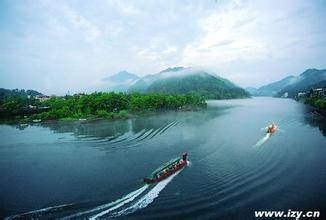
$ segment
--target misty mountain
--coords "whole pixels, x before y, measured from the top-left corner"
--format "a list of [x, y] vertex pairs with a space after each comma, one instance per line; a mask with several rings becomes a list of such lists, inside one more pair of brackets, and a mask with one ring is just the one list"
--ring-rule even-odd
[[192, 68], [176, 67], [172, 68], [169, 68], [160, 72], [156, 74], [146, 76], [141, 79], [130, 88], [130, 91], [135, 91], [149, 93], [158, 93], [177, 94], [196, 93], [204, 96], [209, 99], [220, 99], [235, 98], [248, 97], [249, 95], [245, 90], [237, 86], [228, 80], [222, 78], [218, 76], [213, 75], [201, 70], [197, 70]]
[[102, 89], [100, 90], [113, 91], [127, 91], [130, 86], [136, 82], [139, 78], [138, 76], [132, 73], [130, 73], [126, 71], [121, 71], [117, 73], [110, 76], [106, 77], [102, 80], [102, 86], [101, 84]]
[[253, 89], [250, 93], [253, 95], [258, 96], [274, 96], [284, 88], [292, 83], [296, 80], [296, 77], [292, 76], [288, 76], [281, 80], [265, 85], [259, 88], [255, 91]]
[[166, 77], [179, 75], [175, 73], [180, 72], [178, 73], [190, 68], [178, 67], [170, 67], [156, 74], [151, 74], [147, 75], [140, 79], [133, 85], [129, 88], [129, 91], [134, 92], [146, 92], [147, 89], [154, 81], [165, 78]]
[[280, 97], [285, 95], [286, 93], [288, 97], [293, 97], [299, 92], [306, 91], [312, 88], [326, 87], [326, 70], [308, 69], [302, 73], [298, 76], [289, 76], [283, 79], [263, 86], [257, 89], [250, 87], [246, 89], [251, 95], [258, 96], [273, 96]]
[[255, 95], [258, 89], [254, 87], [248, 87], [244, 89], [248, 92], [250, 93], [248, 94]]
[[308, 69], [302, 73], [297, 77], [295, 77], [295, 80], [291, 83], [280, 90], [276, 95], [278, 97], [282, 96], [286, 93], [288, 93], [288, 97], [293, 97], [299, 92], [310, 90], [312, 88], [326, 87], [326, 69], [322, 70], [314, 69]]
[[104, 81], [108, 81], [116, 83], [126, 83], [132, 81], [138, 80], [140, 78], [137, 75], [130, 73], [126, 71], [121, 71], [117, 73], [103, 79]]

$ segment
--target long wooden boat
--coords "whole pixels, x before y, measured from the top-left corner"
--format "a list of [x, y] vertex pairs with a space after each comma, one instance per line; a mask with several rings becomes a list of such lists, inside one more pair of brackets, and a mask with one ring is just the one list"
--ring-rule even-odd
[[161, 181], [172, 175], [174, 173], [186, 166], [188, 162], [187, 161], [188, 154], [186, 153], [184, 153], [181, 157], [175, 158], [164, 164], [158, 168], [148, 177], [144, 178], [144, 182], [148, 184], [156, 183]]

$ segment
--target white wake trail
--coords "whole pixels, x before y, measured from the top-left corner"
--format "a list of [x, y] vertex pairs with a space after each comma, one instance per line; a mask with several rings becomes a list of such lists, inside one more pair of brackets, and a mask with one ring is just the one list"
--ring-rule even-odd
[[[113, 215], [115, 217], [122, 215], [130, 214], [130, 213], [134, 212], [139, 209], [147, 207], [149, 204], [153, 202], [156, 197], [158, 197], [159, 193], [171, 182], [174, 177], [180, 173], [183, 169], [179, 170], [179, 171], [172, 175], [168, 178], [158, 183], [157, 184], [157, 185], [146, 194], [136, 203], [130, 207], [127, 208], [118, 212]], [[96, 217], [100, 217], [102, 215], [99, 215]]]
[[257, 147], [261, 146], [263, 144], [270, 138], [271, 134], [269, 133], [267, 133], [264, 137], [259, 140], [254, 146]]
[[[93, 212], [100, 211], [107, 208], [111, 207], [111, 208], [107, 210], [105, 210], [109, 212], [118, 208], [127, 203], [132, 201], [133, 200], [142, 193], [148, 188], [148, 185], [144, 185], [144, 186], [128, 194], [121, 198], [109, 203], [93, 208], [93, 209], [82, 212], [77, 213], [69, 216], [64, 217], [63, 219], [69, 219], [79, 217]], [[92, 216], [91, 219], [93, 218]], [[96, 216], [95, 217], [96, 219]]]
[[60, 209], [63, 208], [74, 205], [72, 204], [65, 204], [61, 205], [49, 207], [44, 208], [36, 210], [23, 213], [7, 217], [4, 219], [6, 220], [15, 219], [13, 218], [21, 217], [32, 214], [47, 212], [54, 210]]

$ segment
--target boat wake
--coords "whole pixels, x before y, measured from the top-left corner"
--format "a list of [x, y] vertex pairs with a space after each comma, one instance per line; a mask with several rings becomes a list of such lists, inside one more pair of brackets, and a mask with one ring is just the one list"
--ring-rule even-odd
[[254, 146], [254, 147], [258, 147], [264, 144], [271, 136], [270, 132], [269, 134], [268, 132], [264, 137], [259, 140]]
[[50, 217], [48, 218], [73, 219], [89, 219], [112, 218], [129, 214], [134, 212], [139, 209], [145, 208], [154, 201], [154, 199], [158, 197], [160, 192], [172, 181], [174, 177], [178, 175], [183, 169], [181, 169], [167, 178], [155, 184], [146, 184], [138, 189], [133, 191], [114, 201], [94, 207], [90, 209], [86, 209], [84, 205], [81, 211], [81, 204], [67, 204], [49, 207], [28, 212], [7, 217], [6, 220], [15, 219], [27, 219], [33, 218], [37, 219]]
[[[159, 193], [171, 182], [173, 178], [181, 172], [181, 170], [178, 171], [166, 179], [158, 183], [152, 188], [148, 191], [142, 196], [140, 196], [141, 193], [137, 194], [133, 196], [128, 199], [124, 200], [119, 203], [114, 207], [110, 208], [90, 217], [92, 220], [100, 218], [105, 216], [107, 218], [113, 217], [117, 217], [122, 215], [126, 215], [135, 212], [136, 210], [144, 208], [154, 201], [154, 199], [158, 197]], [[112, 212], [115, 210], [127, 204], [127, 203], [131, 203], [127, 206], [118, 211]], [[139, 199], [135, 202], [131, 202], [139, 195]], [[143, 190], [144, 192], [149, 185], [146, 185], [142, 188], [147, 187]]]
[[136, 203], [131, 206], [124, 209], [118, 212], [113, 214], [112, 216], [115, 217], [132, 213], [139, 209], [145, 208], [146, 207], [151, 203], [153, 202], [156, 197], [158, 197], [159, 193], [170, 183], [175, 176], [179, 174], [182, 170], [179, 170], [179, 171], [175, 173], [168, 178], [162, 181], [155, 185], [155, 187], [153, 188], [141, 198]]
[[121, 198], [109, 203], [98, 206], [92, 209], [74, 214], [67, 216], [61, 219], [70, 219], [79, 218], [88, 214], [93, 214], [100, 211], [103, 215], [105, 214], [104, 212], [108, 213], [119, 208], [125, 204], [126, 204], [132, 201], [141, 194], [149, 187], [148, 185], [144, 185], [144, 186], [126, 195]]
[[17, 219], [29, 219], [33, 218], [37, 219], [42, 218], [48, 218], [71, 219], [89, 219], [112, 218], [129, 214], [134, 212], [139, 209], [145, 208], [154, 201], [154, 199], [158, 197], [160, 192], [172, 181], [174, 177], [178, 175], [183, 169], [181, 169], [164, 180], [155, 184], [146, 184], [138, 189], [131, 192], [114, 201], [109, 202], [92, 208], [86, 208], [85, 205], [79, 204], [67, 204], [49, 207], [28, 212], [7, 217], [6, 220]]
[[44, 208], [36, 210], [23, 213], [10, 216], [5, 218], [5, 220], [17, 219], [34, 218], [38, 218], [46, 213], [57, 211], [61, 211], [68, 208], [73, 206], [73, 204], [65, 204], [61, 205], [49, 207]]

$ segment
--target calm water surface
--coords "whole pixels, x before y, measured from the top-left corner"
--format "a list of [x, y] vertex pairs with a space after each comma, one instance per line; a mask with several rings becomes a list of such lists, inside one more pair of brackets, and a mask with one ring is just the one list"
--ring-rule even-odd
[[[97, 121], [63, 122], [16, 126], [0, 125], [1, 140], [0, 145], [0, 217], [23, 218], [37, 217], [42, 219], [51, 218], [86, 218], [151, 219], [254, 219], [254, 210], [319, 210], [325, 218], [326, 211], [326, 123], [310, 113], [306, 106], [289, 99], [255, 98], [253, 99], [222, 101], [210, 101], [207, 110], [198, 112], [170, 112], [127, 120], [117, 121], [101, 120]], [[190, 165], [164, 181], [150, 186], [143, 184], [142, 179], [163, 163], [185, 152], [189, 153]], [[274, 120], [279, 126], [280, 130], [268, 138], [262, 128]]]

